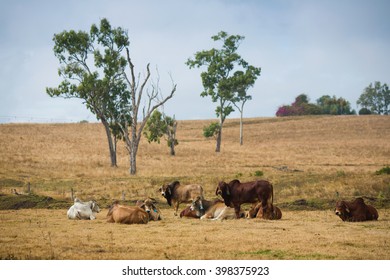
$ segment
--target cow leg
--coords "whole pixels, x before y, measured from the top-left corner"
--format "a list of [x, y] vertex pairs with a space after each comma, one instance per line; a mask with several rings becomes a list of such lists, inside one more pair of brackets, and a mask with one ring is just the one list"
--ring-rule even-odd
[[236, 217], [238, 220], [240, 217], [240, 205], [236, 206], [234, 206]]
[[177, 214], [179, 206], [179, 202], [175, 203], [175, 210], [174, 215], [177, 216]]

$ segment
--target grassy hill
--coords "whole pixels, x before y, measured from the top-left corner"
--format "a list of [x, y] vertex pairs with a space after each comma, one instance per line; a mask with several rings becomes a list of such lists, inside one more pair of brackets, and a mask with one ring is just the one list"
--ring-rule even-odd
[[129, 159], [123, 143], [118, 143], [118, 168], [110, 168], [106, 136], [102, 124], [0, 124], [0, 193], [10, 194], [12, 188], [21, 193], [26, 192], [28, 181], [34, 194], [49, 196], [61, 200], [69, 200], [71, 188], [75, 191], [75, 195], [84, 199], [93, 198], [104, 201], [121, 198], [124, 191], [126, 200], [134, 200], [149, 196], [161, 198], [157, 190], [160, 185], [177, 179], [184, 183], [199, 183], [204, 186], [207, 197], [212, 198], [217, 184], [222, 180], [229, 181], [236, 178], [245, 181], [260, 178], [270, 180], [274, 186], [276, 203], [292, 206], [294, 201], [305, 199], [307, 205], [329, 207], [324, 201], [332, 202], [336, 199], [363, 196], [370, 198], [378, 206], [387, 206], [390, 195], [390, 179], [388, 175], [375, 175], [376, 171], [390, 164], [390, 116], [317, 116], [313, 117], [265, 118], [246, 119], [244, 123], [244, 146], [239, 146], [239, 120], [228, 120], [224, 128], [221, 153], [215, 153], [215, 140], [203, 138], [202, 129], [212, 121], [179, 121], [177, 135], [179, 141], [176, 157], [169, 156], [169, 149], [163, 140], [161, 144], [148, 144], [144, 138], [141, 142], [137, 163], [137, 176], [128, 175]]

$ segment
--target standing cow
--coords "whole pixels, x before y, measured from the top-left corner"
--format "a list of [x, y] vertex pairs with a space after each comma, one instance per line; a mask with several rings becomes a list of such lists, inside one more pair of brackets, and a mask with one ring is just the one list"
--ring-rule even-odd
[[234, 180], [229, 183], [220, 182], [216, 190], [216, 195], [221, 195], [224, 200], [226, 206], [231, 207], [235, 209], [236, 218], [240, 218], [241, 204], [250, 203], [261, 202], [262, 207], [264, 212], [266, 212], [267, 208], [271, 209], [273, 201], [273, 187], [271, 183], [267, 181], [263, 180], [259, 180], [251, 182], [242, 183], [238, 180]]
[[373, 206], [365, 204], [363, 198], [356, 198], [355, 200], [350, 202], [342, 200], [336, 202], [335, 213], [338, 216], [344, 221], [354, 222], [370, 220], [377, 220], [379, 216], [377, 210]]
[[169, 206], [174, 206], [174, 215], [177, 215], [179, 204], [184, 202], [188, 203], [193, 201], [199, 196], [203, 198], [203, 190], [202, 186], [196, 184], [186, 185], [181, 185], [179, 181], [175, 181], [170, 184], [163, 185], [159, 190], [164, 198], [165, 197]]

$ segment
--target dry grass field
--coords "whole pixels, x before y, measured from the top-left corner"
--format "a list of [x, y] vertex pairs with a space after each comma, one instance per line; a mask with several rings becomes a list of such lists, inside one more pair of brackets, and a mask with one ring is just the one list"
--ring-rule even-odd
[[[390, 118], [386, 116], [317, 116], [311, 117], [246, 119], [244, 127], [244, 146], [239, 145], [239, 120], [228, 120], [223, 132], [222, 153], [214, 153], [215, 141], [203, 138], [202, 128], [211, 121], [179, 121], [177, 137], [179, 141], [176, 157], [171, 157], [166, 143], [152, 144], [142, 141], [137, 160], [137, 176], [130, 176], [127, 152], [122, 142], [118, 144], [118, 168], [109, 167], [108, 148], [102, 124], [0, 124], [0, 193], [2, 198], [12, 198], [11, 189], [24, 194], [29, 182], [33, 193], [66, 203], [58, 209], [12, 209], [0, 211], [0, 259], [390, 259], [390, 175], [375, 175], [376, 171], [390, 164]], [[283, 212], [283, 219], [278, 221], [248, 220], [243, 219], [219, 222], [182, 219], [176, 217], [156, 190], [162, 184], [178, 179], [183, 183], [199, 183], [203, 185], [207, 199], [215, 198], [216, 184], [222, 180], [228, 181], [237, 178], [243, 181], [255, 180], [260, 170], [265, 175], [261, 176], [274, 184], [275, 202]], [[105, 223], [106, 208], [114, 199], [121, 199], [123, 191], [126, 199], [125, 204], [150, 196], [157, 198], [164, 217], [162, 221], [141, 225], [119, 225]], [[374, 222], [344, 223], [331, 212], [336, 199], [351, 199], [360, 195], [379, 209], [379, 220]], [[103, 207], [95, 221], [71, 221], [66, 218], [66, 208], [70, 206], [70, 188], [81, 200], [96, 199]]]

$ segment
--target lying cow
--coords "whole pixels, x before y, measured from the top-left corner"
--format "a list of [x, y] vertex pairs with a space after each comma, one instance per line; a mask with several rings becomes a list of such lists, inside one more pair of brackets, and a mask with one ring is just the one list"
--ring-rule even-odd
[[246, 218], [260, 218], [272, 220], [277, 220], [282, 218], [282, 213], [280, 209], [276, 206], [272, 204], [270, 208], [267, 207], [265, 213], [263, 210], [261, 203], [258, 203], [249, 210], [246, 214]]
[[344, 221], [354, 222], [370, 220], [377, 220], [379, 216], [377, 210], [373, 206], [365, 204], [363, 198], [357, 198], [353, 201], [349, 202], [342, 200], [336, 202], [335, 213], [338, 216]]
[[143, 201], [138, 200], [135, 205], [143, 209], [147, 212], [149, 216], [149, 220], [157, 221], [162, 219], [161, 213], [157, 206], [156, 205], [157, 201], [155, 199], [151, 198], [148, 198]]
[[119, 205], [119, 201], [115, 201], [110, 208], [106, 218], [107, 218], [107, 222], [113, 223], [130, 224], [147, 224], [149, 220], [149, 214], [143, 209], [137, 206], [131, 206]]
[[200, 217], [195, 210], [191, 210], [191, 205], [188, 206], [182, 210], [180, 214], [180, 218], [184, 218], [182, 217], [189, 218], [194, 218], [199, 219]]
[[203, 190], [202, 186], [194, 184], [188, 185], [180, 185], [180, 181], [175, 181], [170, 184], [164, 185], [159, 189], [163, 197], [165, 197], [169, 206], [174, 206], [174, 215], [177, 215], [179, 204], [185, 202], [192, 202], [195, 198], [199, 196], [203, 198]]
[[273, 186], [268, 181], [262, 180], [253, 181], [253, 182], [242, 183], [238, 180], [234, 180], [229, 183], [220, 182], [216, 190], [216, 195], [221, 195], [224, 200], [226, 206], [235, 208], [236, 217], [239, 218], [240, 216], [241, 204], [250, 203], [261, 202], [262, 207], [265, 212], [267, 207], [270, 208], [273, 202]]
[[[197, 197], [190, 206], [190, 209], [196, 213], [196, 215], [200, 217], [200, 219], [222, 220], [229, 219], [235, 219], [236, 217], [234, 209], [226, 206], [224, 202], [218, 199], [213, 201], [210, 201]], [[243, 217], [243, 213], [240, 213], [240, 217]], [[202, 211], [201, 207], [203, 207], [204, 215]]]
[[67, 215], [69, 219], [75, 219], [92, 220], [96, 219], [95, 215], [100, 212], [100, 208], [94, 200], [86, 202], [83, 202], [77, 198], [74, 199], [74, 204], [71, 206], [67, 212]]

